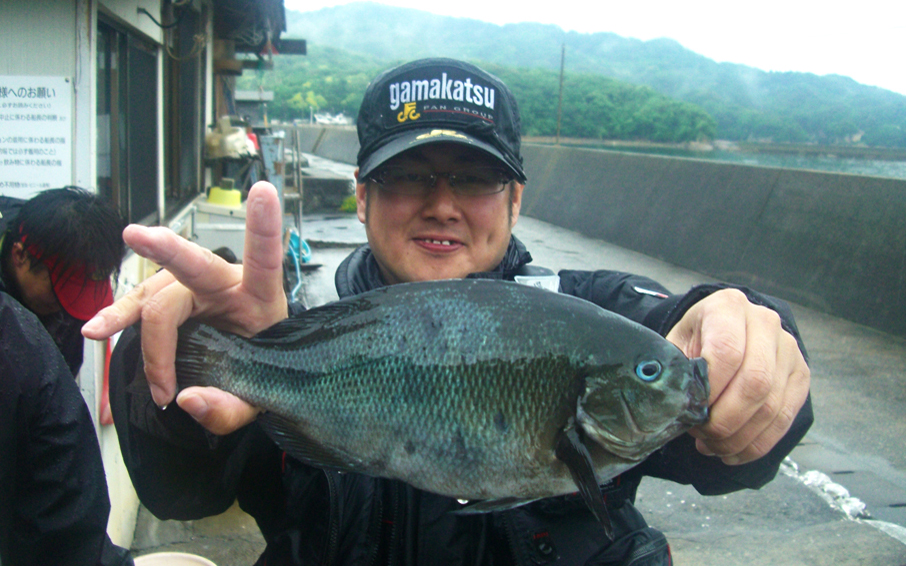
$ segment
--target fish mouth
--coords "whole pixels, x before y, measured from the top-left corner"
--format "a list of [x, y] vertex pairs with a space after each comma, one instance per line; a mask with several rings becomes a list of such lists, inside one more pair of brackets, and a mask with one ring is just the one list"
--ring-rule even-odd
[[620, 402], [626, 421], [631, 429], [632, 433], [632, 438], [625, 443], [630, 444], [636, 441], [636, 437], [645, 435], [649, 435], [658, 431], [644, 429], [635, 418], [631, 409], [631, 404], [623, 390], [620, 390]]
[[707, 362], [701, 357], [690, 360], [692, 364], [692, 375], [687, 390], [687, 403], [684, 411], [677, 417], [679, 422], [689, 426], [696, 426], [706, 423], [709, 418], [709, 410], [708, 403], [710, 391]]
[[584, 432], [600, 446], [607, 451], [622, 458], [629, 459], [634, 461], [638, 459], [637, 448], [635, 444], [635, 439], [640, 432], [637, 424], [632, 416], [627, 403], [621, 391], [620, 402], [625, 418], [631, 432], [630, 438], [623, 438], [606, 429], [595, 426], [594, 421], [586, 412], [580, 404], [577, 408], [577, 419]]
[[624, 392], [620, 391], [619, 398], [625, 421], [627, 434], [618, 435], [608, 430], [591, 425], [593, 421], [585, 412], [581, 406], [578, 409], [578, 419], [585, 433], [595, 441], [601, 448], [614, 455], [627, 461], [638, 462], [652, 451], [649, 447], [653, 439], [659, 439], [665, 436], [673, 436], [671, 429], [676, 427], [675, 422], [670, 424], [659, 430], [645, 430], [632, 415], [631, 404], [627, 399]]

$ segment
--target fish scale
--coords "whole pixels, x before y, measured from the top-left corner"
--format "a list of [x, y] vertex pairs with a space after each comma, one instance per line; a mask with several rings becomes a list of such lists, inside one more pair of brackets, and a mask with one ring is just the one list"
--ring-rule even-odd
[[[524, 501], [566, 493], [614, 477], [707, 416], [708, 390], [704, 362], [688, 360], [676, 347], [646, 328], [583, 300], [508, 282], [477, 280], [455, 280], [395, 285], [306, 311], [248, 340], [198, 324], [180, 329], [176, 370], [180, 386], [209, 385], [222, 388], [265, 410], [260, 423], [286, 451], [308, 464], [404, 480], [419, 488], [463, 499]], [[593, 500], [595, 489], [584, 489]]]

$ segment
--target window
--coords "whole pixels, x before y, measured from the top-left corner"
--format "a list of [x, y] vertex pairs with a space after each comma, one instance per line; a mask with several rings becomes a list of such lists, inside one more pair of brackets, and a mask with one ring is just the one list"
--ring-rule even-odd
[[97, 184], [99, 193], [114, 202], [127, 222], [158, 223], [157, 200], [158, 171], [157, 150], [157, 76], [156, 49], [153, 45], [103, 22], [98, 22], [97, 71]]
[[192, 9], [182, 9], [176, 14], [171, 14], [170, 20], [178, 21], [178, 25], [165, 31], [166, 55], [164, 60], [165, 106], [164, 132], [165, 138], [165, 167], [166, 213], [169, 217], [198, 194], [202, 187], [201, 170], [205, 128], [202, 103], [205, 98], [204, 66], [206, 40], [203, 34], [204, 15]]

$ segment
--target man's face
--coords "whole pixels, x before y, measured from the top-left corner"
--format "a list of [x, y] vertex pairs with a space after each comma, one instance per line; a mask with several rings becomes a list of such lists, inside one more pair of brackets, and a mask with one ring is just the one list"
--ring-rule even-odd
[[[377, 184], [369, 183], [368, 190], [360, 178], [356, 189], [358, 217], [365, 224], [368, 241], [380, 268], [384, 281], [389, 284], [404, 282], [462, 278], [472, 273], [492, 270], [502, 259], [508, 246], [512, 228], [519, 215], [523, 185], [515, 183], [500, 193], [478, 196], [454, 195], [446, 178], [439, 178], [433, 191], [423, 196], [398, 195], [384, 191]], [[393, 158], [385, 164], [416, 168], [420, 171], [442, 173], [477, 165], [499, 166], [500, 162], [482, 151], [455, 144], [438, 143], [415, 148]]]
[[19, 290], [23, 304], [36, 315], [43, 316], [59, 312], [62, 308], [54, 292], [49, 270], [44, 264], [30, 257], [21, 244], [17, 242], [12, 249], [12, 257], [13, 273], [16, 285]]

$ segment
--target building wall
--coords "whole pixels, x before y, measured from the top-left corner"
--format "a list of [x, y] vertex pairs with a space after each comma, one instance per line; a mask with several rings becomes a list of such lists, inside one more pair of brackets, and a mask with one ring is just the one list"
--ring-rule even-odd
[[97, 0], [97, 9], [101, 13], [134, 32], [139, 33], [158, 44], [162, 42], [162, 31], [146, 14], [139, 12], [139, 9], [147, 10], [159, 23], [161, 19], [160, 10], [161, 0]]
[[0, 25], [3, 29], [3, 55], [0, 59], [0, 75], [32, 75], [73, 77], [75, 70], [76, 55], [74, 48], [76, 37], [76, 2], [72, 0], [4, 0], [0, 5]]
[[[94, 191], [96, 180], [96, 39], [98, 14], [102, 14], [117, 25], [160, 45], [162, 32], [140, 8], [147, 10], [159, 21], [161, 0], [2, 0], [0, 6], [0, 34], [3, 38], [3, 55], [0, 59], [0, 76], [42, 76], [67, 77], [73, 89], [72, 128], [72, 179], [68, 182]], [[106, 471], [111, 504], [108, 532], [115, 543], [128, 547], [132, 540], [138, 502], [122, 460], [114, 426], [102, 423], [104, 379], [107, 343], [86, 341], [85, 360], [78, 379], [81, 390], [94, 419]], [[122, 266], [122, 280], [127, 283], [119, 285], [118, 296], [143, 279], [149, 268], [142, 259], [132, 255]], [[158, 92], [159, 108], [162, 94]]]

